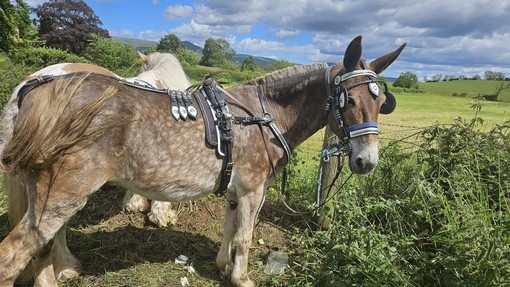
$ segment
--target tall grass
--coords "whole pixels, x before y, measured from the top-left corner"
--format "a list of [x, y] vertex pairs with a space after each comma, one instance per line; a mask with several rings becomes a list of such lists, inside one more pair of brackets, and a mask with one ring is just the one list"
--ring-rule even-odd
[[291, 286], [508, 286], [510, 282], [510, 183], [510, 123], [494, 126], [487, 132], [475, 127], [483, 122], [475, 119], [471, 121], [458, 120], [450, 126], [434, 126], [421, 132], [416, 139], [420, 146], [412, 148], [399, 142], [390, 142], [383, 147], [380, 165], [371, 176], [355, 177], [339, 192], [334, 200], [335, 216], [333, 226], [327, 231], [296, 230], [293, 239], [294, 260], [291, 265]]

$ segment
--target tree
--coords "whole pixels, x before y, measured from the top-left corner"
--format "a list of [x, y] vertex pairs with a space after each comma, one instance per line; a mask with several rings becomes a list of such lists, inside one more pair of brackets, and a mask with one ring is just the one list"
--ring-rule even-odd
[[100, 27], [102, 23], [89, 6], [81, 0], [49, 0], [33, 10], [37, 17], [37, 21], [39, 30], [39, 36], [45, 41], [48, 46], [65, 50], [80, 55], [84, 54], [93, 34], [105, 37], [109, 37], [108, 31]]
[[218, 67], [223, 65], [228, 61], [236, 54], [235, 50], [231, 48], [229, 43], [225, 40], [220, 38], [216, 39], [208, 38], [204, 46], [203, 53], [202, 57], [199, 64], [201, 65]]
[[271, 65], [270, 70], [273, 71], [274, 71], [282, 69], [296, 65], [286, 60], [277, 60]]
[[166, 52], [173, 53], [174, 55], [179, 53], [181, 50], [185, 49], [185, 47], [179, 38], [174, 34], [167, 34], [161, 39], [160, 40], [156, 48], [157, 51], [162, 52]]
[[199, 63], [201, 56], [199, 53], [185, 48], [186, 49], [179, 49], [175, 55], [178, 59], [182, 66], [185, 67], [197, 66]]
[[409, 88], [417, 87], [418, 80], [418, 76], [415, 74], [411, 72], [403, 72], [405, 73], [401, 73], [399, 77], [398, 77], [392, 85], [396, 87]]
[[491, 95], [483, 95], [483, 96], [486, 100], [493, 101], [498, 101], [498, 99], [502, 91], [506, 90], [510, 90], [510, 83], [500, 83], [495, 89], [495, 93]]
[[185, 67], [198, 65], [200, 59], [200, 55], [196, 52], [187, 49], [179, 38], [174, 34], [167, 34], [161, 39], [156, 47], [156, 51], [161, 52], [166, 52], [174, 54], [177, 58], [181, 64], [181, 65]]
[[485, 71], [484, 74], [484, 79], [487, 80], [504, 80], [505, 76], [504, 77], [504, 73], [500, 72], [492, 71]]
[[13, 1], [9, 0], [0, 0], [0, 51], [9, 52], [16, 44], [21, 44], [34, 38], [35, 36], [35, 30], [30, 19], [30, 8], [21, 0], [17, 0]]
[[104, 38], [93, 34], [92, 40], [88, 47], [84, 56], [88, 60], [95, 64], [108, 69], [122, 76], [130, 76], [137, 72], [132, 69], [140, 66], [139, 58], [135, 50], [131, 47], [122, 43], [115, 41], [110, 38]]
[[259, 67], [255, 61], [253, 57], [249, 56], [243, 60], [241, 67], [241, 71], [254, 71], [259, 69]]
[[443, 79], [443, 75], [441, 74], [436, 74], [432, 76], [432, 81], [437, 82], [441, 81]]

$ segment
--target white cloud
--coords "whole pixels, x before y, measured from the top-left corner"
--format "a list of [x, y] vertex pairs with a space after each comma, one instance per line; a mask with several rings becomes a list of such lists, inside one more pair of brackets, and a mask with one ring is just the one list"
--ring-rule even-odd
[[191, 16], [193, 12], [193, 8], [192, 6], [184, 5], [177, 5], [173, 6], [168, 6], [166, 7], [164, 12], [164, 16], [166, 20], [172, 20], [178, 18], [183, 18]]
[[[371, 0], [368, 6], [368, 0], [322, 0], [320, 3], [314, 0], [265, 0], [250, 1], [240, 0], [202, 0], [190, 6], [178, 5], [168, 6], [164, 13], [167, 19], [190, 17], [188, 22], [159, 34], [174, 33], [182, 39], [203, 44], [208, 37], [228, 39], [238, 53], [250, 53], [254, 55], [271, 56], [290, 60], [299, 58], [301, 62], [310, 61], [335, 62], [341, 59], [348, 43], [357, 35], [363, 35], [363, 56], [370, 60], [392, 51], [405, 41], [409, 43], [397, 62], [389, 68], [393, 71], [411, 71], [415, 69], [424, 75], [432, 72], [453, 74], [458, 73], [479, 73], [490, 68], [510, 74], [510, 1], [476, 0], [459, 2], [458, 0], [403, 0], [399, 1]], [[154, 37], [159, 33], [145, 31], [140, 35]], [[308, 38], [312, 39], [308, 43], [304, 42]], [[236, 44], [236, 38], [242, 39]], [[28, 2], [40, 2], [34, 0]]]
[[124, 29], [120, 31], [119, 36], [124, 37], [131, 37], [135, 36], [135, 34], [132, 30], [128, 29]]
[[47, 2], [47, 0], [28, 0], [24, 2], [26, 3], [26, 4], [31, 7], [36, 7], [40, 5], [45, 2]]
[[167, 33], [163, 31], [157, 31], [149, 29], [150, 30], [147, 30], [139, 32], [138, 37], [138, 38], [153, 41], [159, 41], [162, 37], [166, 35]]
[[276, 36], [281, 39], [290, 38], [296, 36], [300, 34], [300, 31], [298, 30], [290, 30], [282, 29], [276, 33]]
[[284, 52], [295, 53], [309, 53], [313, 52], [314, 48], [310, 45], [302, 46], [290, 46], [285, 44], [285, 43], [273, 41], [267, 41], [262, 39], [248, 38], [243, 39], [236, 45], [240, 50], [253, 52], [272, 51]]

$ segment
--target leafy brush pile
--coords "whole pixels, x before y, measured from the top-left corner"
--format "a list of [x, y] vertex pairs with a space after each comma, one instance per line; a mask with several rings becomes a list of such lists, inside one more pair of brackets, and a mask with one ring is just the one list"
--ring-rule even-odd
[[328, 231], [298, 230], [293, 237], [293, 253], [290, 274], [292, 286], [509, 286], [510, 276], [510, 122], [494, 127], [489, 132], [482, 132], [475, 127], [484, 122], [478, 119], [467, 122], [459, 119], [451, 126], [435, 126], [421, 132], [417, 137], [418, 146], [411, 148], [395, 141], [382, 148], [380, 164], [371, 176], [355, 177], [340, 191], [335, 199], [335, 222]]

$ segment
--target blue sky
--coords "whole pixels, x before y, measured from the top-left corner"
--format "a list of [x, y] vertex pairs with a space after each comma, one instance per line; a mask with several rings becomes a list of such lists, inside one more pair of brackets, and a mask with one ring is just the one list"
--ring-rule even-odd
[[[85, 0], [102, 22], [111, 35], [157, 41], [166, 34], [175, 34], [182, 40], [186, 40], [202, 46], [207, 38], [224, 38], [239, 53], [283, 59], [302, 64], [317, 62], [335, 62], [340, 61], [348, 43], [357, 35], [363, 35], [364, 58], [371, 60], [395, 49], [403, 42], [409, 42], [401, 57], [382, 75], [397, 76], [403, 72], [410, 71], [416, 73], [422, 81], [424, 77], [440, 74], [472, 76], [477, 74], [483, 77], [483, 73], [488, 70], [502, 72], [510, 78], [510, 0], [471, 0], [467, 1], [451, 0], [401, 0], [397, 1], [381, 0], [203, 0], [196, 1], [184, 0], [164, 1], [160, 0]], [[32, 7], [45, 1], [33, 0], [26, 2]]]

